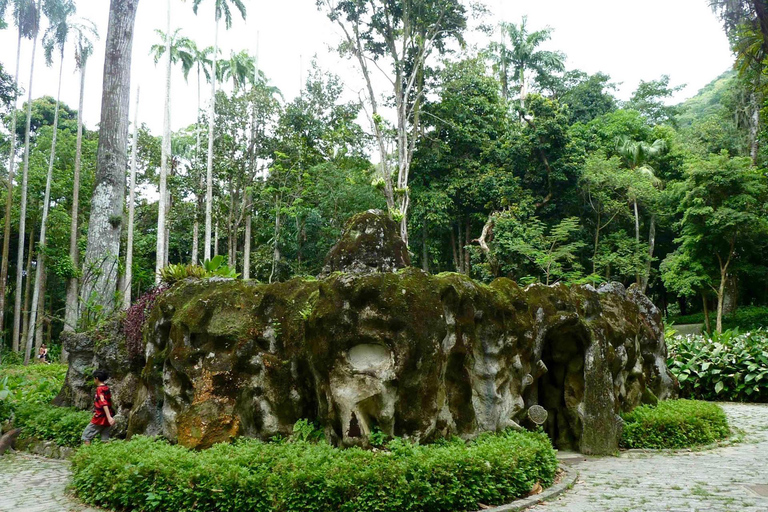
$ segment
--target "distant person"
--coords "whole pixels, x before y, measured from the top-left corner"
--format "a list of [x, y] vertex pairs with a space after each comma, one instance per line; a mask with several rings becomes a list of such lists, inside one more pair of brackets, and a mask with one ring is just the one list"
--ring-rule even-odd
[[96, 391], [94, 399], [94, 413], [91, 421], [84, 431], [81, 438], [84, 444], [89, 445], [96, 436], [100, 435], [101, 441], [108, 442], [111, 428], [115, 422], [110, 389], [105, 383], [108, 379], [108, 374], [102, 370], [97, 370], [93, 372], [93, 377], [96, 387]]
[[39, 360], [44, 363], [48, 364], [50, 363], [48, 359], [48, 350], [45, 344], [42, 344], [39, 350], [38, 357]]

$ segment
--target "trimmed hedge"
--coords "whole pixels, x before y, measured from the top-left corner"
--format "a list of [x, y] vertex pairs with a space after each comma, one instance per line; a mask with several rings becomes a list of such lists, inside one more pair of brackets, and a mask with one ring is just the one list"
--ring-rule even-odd
[[[761, 328], [768, 328], [768, 306], [744, 306], [739, 308], [734, 312], [723, 317], [723, 329], [728, 330], [737, 328], [743, 331]], [[682, 315], [671, 317], [667, 320], [676, 324], [697, 324], [705, 321], [703, 312], [683, 316]], [[715, 312], [710, 312], [710, 322], [713, 329], [716, 319]]]
[[538, 481], [545, 488], [553, 483], [558, 464], [554, 450], [545, 434], [509, 431], [501, 434], [485, 435], [470, 443], [456, 440], [430, 445], [417, 445], [398, 439], [389, 442], [384, 450], [337, 449], [324, 442], [314, 443], [303, 440], [266, 443], [251, 439], [215, 446], [208, 450], [197, 452], [139, 435], [129, 440], [82, 447], [73, 458], [74, 488], [80, 499], [88, 503], [121, 510], [156, 511], [272, 511], [287, 512], [300, 511], [395, 512], [477, 510], [481, 504], [501, 504], [527, 494]]
[[720, 335], [706, 336], [674, 336], [666, 340], [669, 351], [668, 366], [680, 383], [680, 393], [681, 397], [714, 400], [757, 402], [768, 402], [768, 331], [761, 330], [742, 334], [727, 331]]
[[621, 447], [626, 448], [657, 449], [678, 449], [710, 444], [728, 437], [730, 432], [726, 416], [721, 407], [716, 404], [682, 399], [663, 401], [654, 406], [641, 406], [622, 416], [625, 422], [621, 439]]

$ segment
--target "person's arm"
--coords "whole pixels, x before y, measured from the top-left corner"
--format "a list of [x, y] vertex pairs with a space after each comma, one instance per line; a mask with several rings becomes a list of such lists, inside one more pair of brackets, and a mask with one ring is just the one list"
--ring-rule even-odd
[[111, 415], [109, 403], [102, 394], [99, 394], [99, 398], [104, 405], [103, 404], [103, 409], [106, 415], [108, 423], [111, 427], [113, 425], [115, 421], [112, 415]]

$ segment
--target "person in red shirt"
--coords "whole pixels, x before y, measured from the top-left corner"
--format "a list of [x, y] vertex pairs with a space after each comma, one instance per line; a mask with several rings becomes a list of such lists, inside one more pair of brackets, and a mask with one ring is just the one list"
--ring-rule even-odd
[[96, 386], [96, 391], [94, 399], [94, 414], [91, 421], [84, 431], [81, 438], [84, 444], [88, 445], [99, 434], [102, 441], [106, 443], [109, 439], [109, 434], [112, 426], [115, 422], [111, 398], [111, 392], [109, 388], [105, 383], [108, 378], [108, 374], [102, 370], [97, 370], [93, 372], [94, 382]]

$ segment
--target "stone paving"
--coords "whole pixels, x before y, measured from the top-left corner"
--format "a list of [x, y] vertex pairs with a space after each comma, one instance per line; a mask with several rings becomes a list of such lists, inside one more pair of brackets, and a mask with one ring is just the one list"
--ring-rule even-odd
[[537, 512], [657, 512], [664, 511], [697, 512], [768, 512], [768, 497], [759, 497], [744, 486], [768, 483], [768, 405], [722, 404], [732, 425], [745, 433], [743, 442], [712, 450], [685, 452], [628, 452], [619, 457], [565, 459], [580, 472], [576, 486], [556, 500], [538, 505], [529, 510]]
[[42, 457], [20, 453], [13, 453], [0, 457], [0, 512], [97, 512], [97, 510], [80, 505], [66, 490], [70, 477], [69, 461], [48, 459]]
[[[747, 489], [748, 485], [768, 484], [768, 406], [733, 404], [722, 404], [733, 426], [744, 431], [744, 442], [721, 448], [696, 452], [630, 452], [618, 457], [593, 458], [575, 457], [565, 460], [579, 470], [580, 476], [574, 488], [555, 501], [538, 505], [529, 510], [536, 512], [659, 512], [663, 511], [686, 512], [768, 512], [768, 497], [761, 497]], [[97, 512], [97, 509], [83, 507], [67, 493], [66, 487], [70, 477], [69, 462], [16, 453], [0, 457], [0, 512]]]

